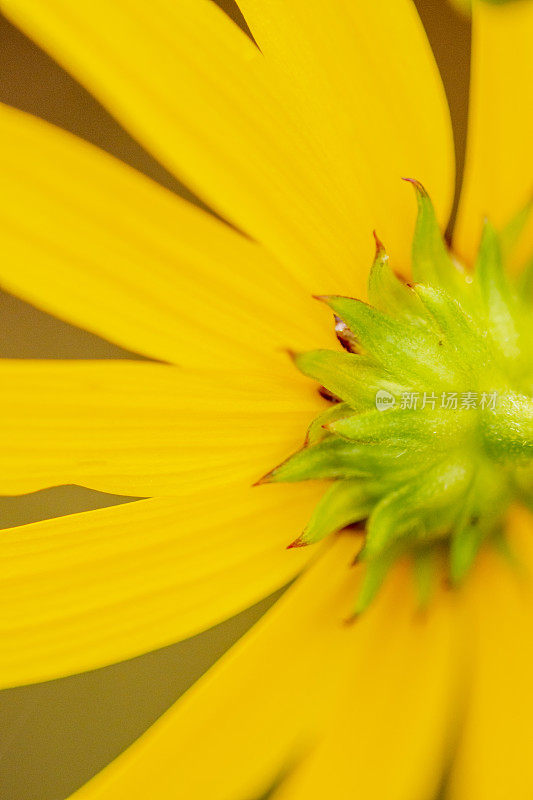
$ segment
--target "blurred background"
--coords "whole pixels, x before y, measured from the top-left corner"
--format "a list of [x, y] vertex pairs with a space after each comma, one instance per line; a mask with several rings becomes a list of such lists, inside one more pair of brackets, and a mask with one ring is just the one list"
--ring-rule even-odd
[[[108, 668], [43, 684], [0, 692], [0, 800], [62, 800], [115, 757], [167, 709], [274, 601], [275, 595], [229, 621], [187, 641]], [[42, 117], [98, 145], [194, 203], [196, 199], [143, 150], [86, 91], [0, 14], [0, 100]], [[136, 356], [46, 314], [0, 290], [0, 358], [135, 358]], [[461, 175], [464, 155], [468, 98], [470, 30], [468, 20], [444, 0], [417, 0], [417, 5], [439, 65], [448, 96], [455, 131], [458, 171]], [[49, 489], [29, 496], [0, 499], [0, 528], [5, 528], [47, 518], [101, 507], [128, 500], [73, 486]], [[217, 0], [239, 25], [246, 27], [232, 0]]]

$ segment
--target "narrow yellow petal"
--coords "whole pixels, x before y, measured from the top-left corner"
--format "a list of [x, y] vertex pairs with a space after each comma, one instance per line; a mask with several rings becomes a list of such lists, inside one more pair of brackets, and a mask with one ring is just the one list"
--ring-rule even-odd
[[[513, 2], [500, 5], [474, 0], [471, 86], [469, 117], [470, 121], [464, 181], [455, 238], [457, 249], [468, 260], [473, 261], [480, 237], [483, 217], [487, 215], [496, 226], [504, 226], [531, 197], [533, 192], [533, 105], [531, 101], [531, 87], [533, 83], [533, 60], [531, 56], [531, 44], [533, 40], [533, 5], [528, 2]], [[533, 220], [523, 238], [520, 256], [529, 257], [533, 248]]]
[[194, 207], [97, 148], [38, 119], [0, 104], [0, 166], [3, 192], [0, 201], [0, 236], [2, 243], [0, 285], [29, 302], [134, 351], [163, 360], [196, 365], [200, 358], [218, 366], [268, 359], [278, 347], [310, 347], [328, 323], [310, 297], [319, 284], [296, 280], [260, 248], [216, 219]]
[[387, 608], [388, 627], [374, 625], [372, 633], [357, 641], [357, 651], [352, 656], [351, 682], [346, 687], [337, 716], [332, 719], [327, 735], [273, 795], [276, 800], [322, 800], [325, 796], [343, 800], [363, 797], [367, 800], [421, 800], [436, 796], [445, 769], [458, 702], [460, 655], [462, 651], [461, 625], [455, 614], [451, 597], [440, 594], [426, 614], [418, 613], [412, 598], [412, 577], [407, 575], [407, 581], [398, 581], [381, 606]]
[[0, 539], [0, 685], [4, 687], [45, 680], [98, 667], [146, 652], [192, 635], [242, 610], [289, 581], [313, 555], [312, 549], [288, 552], [285, 548], [305, 523], [309, 509], [317, 498], [317, 487], [268, 487], [270, 491], [211, 488], [209, 493], [184, 495], [178, 499], [159, 498], [53, 519], [2, 531]]
[[245, 492], [257, 479], [301, 445], [304, 428], [325, 405], [312, 383], [299, 374], [285, 354], [279, 354], [275, 370], [201, 373], [168, 365], [136, 361], [56, 361], [0, 360], [0, 493], [9, 494], [29, 492], [48, 486], [74, 483], [109, 492], [136, 496], [179, 495], [194, 490], [200, 492], [214, 486], [240, 486]]
[[331, 711], [331, 700], [339, 691], [338, 673], [345, 675], [345, 656], [351, 640], [348, 628], [343, 622], [353, 598], [354, 577], [349, 565], [357, 546], [352, 536], [344, 536], [329, 547], [265, 617], [238, 643], [142, 737], [110, 766], [73, 796], [78, 800], [134, 800], [146, 797], [185, 797], [189, 800], [220, 800], [259, 797], [270, 784], [313, 740]]
[[[454, 178], [453, 142], [448, 107], [438, 71], [422, 25], [411, 0], [374, 0], [367, 2], [332, 0], [326, 4], [318, 0], [237, 0], [262, 53], [278, 70], [301, 120], [311, 130], [327, 152], [334, 172], [347, 195], [356, 225], [355, 236], [365, 235], [370, 228], [376, 228], [399, 265], [407, 267], [410, 259], [409, 246], [414, 209], [411, 197], [400, 180], [401, 176], [415, 177], [424, 183], [436, 202], [441, 223], [445, 226], [453, 194]], [[361, 253], [366, 252], [367, 242], [358, 238]]]
[[533, 793], [533, 765], [531, 757], [533, 702], [532, 672], [533, 668], [533, 548], [531, 542], [533, 530], [533, 517], [525, 512], [516, 512], [512, 518], [510, 532], [513, 545], [518, 552], [522, 568], [517, 572], [499, 556], [487, 557], [477, 570], [471, 585], [467, 587], [467, 601], [472, 613], [472, 636], [475, 646], [475, 654], [465, 730], [458, 748], [458, 757], [452, 781], [451, 800], [527, 800]]
[[[75, 4], [66, 0], [1, 0], [1, 10], [47, 50], [87, 87], [140, 142], [198, 193], [211, 206], [296, 269], [320, 277], [343, 275], [347, 266], [354, 264], [357, 253], [350, 230], [353, 213], [334, 175], [330, 173], [323, 147], [307, 134], [300, 118], [283, 95], [283, 88], [255, 45], [211, 0], [155, 0], [149, 6], [140, 0], [79, 0]], [[367, 232], [370, 252], [370, 228]]]

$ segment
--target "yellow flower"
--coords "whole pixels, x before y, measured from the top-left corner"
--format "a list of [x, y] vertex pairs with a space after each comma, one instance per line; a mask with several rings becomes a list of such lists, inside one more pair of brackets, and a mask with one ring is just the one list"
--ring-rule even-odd
[[[251, 488], [253, 481], [297, 447], [306, 425], [325, 407], [310, 383], [289, 364], [283, 348], [309, 349], [332, 344], [328, 315], [309, 297], [315, 293], [361, 294], [372, 255], [371, 229], [378, 228], [395, 264], [408, 268], [415, 209], [400, 175], [416, 176], [426, 185], [445, 225], [454, 193], [453, 146], [446, 102], [429, 46], [411, 1], [239, 0], [257, 46], [210, 0], [116, 0], [1, 0], [0, 9], [69, 69], [160, 162], [190, 186], [229, 225], [186, 203], [103, 152], [37, 119], [4, 106], [0, 110], [2, 285], [21, 298], [155, 361], [55, 362], [5, 361], [1, 364], [2, 492], [17, 494], [68, 482], [147, 500], [6, 530], [1, 538], [2, 686], [31, 683], [112, 663], [195, 634], [257, 601], [308, 568], [268, 614], [135, 745], [75, 796], [113, 800], [160, 797], [242, 800], [258, 796], [279, 778], [275, 800], [429, 798], [449, 771], [449, 797], [463, 800], [522, 800], [533, 792], [531, 743], [533, 642], [530, 569], [533, 565], [532, 519], [521, 509], [510, 516], [509, 537], [523, 567], [520, 577], [496, 552], [483, 553], [462, 589], [440, 590], [424, 617], [418, 614], [409, 568], [399, 563], [380, 596], [356, 626], [345, 625], [360, 574], [350, 566], [360, 542], [349, 532], [317, 549], [285, 550], [304, 525], [322, 488], [306, 485]], [[463, 260], [471, 264], [484, 213], [501, 227], [530, 196], [532, 156], [533, 4], [488, 5], [475, 1], [470, 126], [466, 171], [454, 243]], [[518, 261], [533, 245], [531, 225], [522, 238]]]

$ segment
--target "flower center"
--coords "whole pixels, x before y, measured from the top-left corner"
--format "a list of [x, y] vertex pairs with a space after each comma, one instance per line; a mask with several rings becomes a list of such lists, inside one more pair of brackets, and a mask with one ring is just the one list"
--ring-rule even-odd
[[317, 350], [294, 355], [295, 364], [305, 375], [318, 381], [332, 400], [331, 406], [310, 425], [303, 448], [263, 478], [262, 483], [326, 479], [332, 481], [304, 531], [290, 547], [310, 545], [351, 524], [367, 520], [364, 545], [358, 558], [365, 563], [365, 576], [355, 610], [358, 614], [368, 606], [396, 558], [408, 553], [421, 563], [437, 548], [446, 550], [451, 580], [456, 584], [464, 578], [482, 545], [501, 537], [503, 516], [510, 502], [517, 498], [533, 506], [533, 322], [531, 312], [533, 261], [516, 281], [506, 273], [505, 264], [527, 215], [526, 209], [499, 234], [486, 222], [474, 271], [470, 273], [450, 254], [441, 236], [431, 201], [421, 184], [412, 180], [417, 195], [418, 215], [412, 251], [414, 285], [406, 284], [393, 273], [384, 247], [376, 236], [376, 255], [369, 277], [369, 303], [341, 296], [319, 296], [334, 312], [336, 333], [344, 351]]

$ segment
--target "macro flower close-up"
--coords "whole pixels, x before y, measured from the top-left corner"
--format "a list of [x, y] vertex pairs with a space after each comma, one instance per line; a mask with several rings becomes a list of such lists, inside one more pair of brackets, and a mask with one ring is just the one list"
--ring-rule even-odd
[[277, 592], [268, 610], [141, 735], [71, 795], [76, 800], [182, 799], [193, 800], [529, 800], [533, 795], [533, 381], [533, 1], [456, 0], [471, 37], [466, 151], [461, 159], [439, 68], [414, 0], [237, 0], [239, 17], [212, 0], [0, 0], [5, 18], [71, 76], [188, 194], [182, 196], [96, 145], [13, 104], [1, 103], [0, 289], [40, 310], [124, 350], [126, 358], [0, 358], [0, 492], [7, 496], [33, 495], [51, 487], [77, 486], [125, 501], [3, 528], [0, 540], [0, 688], [30, 687], [117, 664], [202, 634]]

